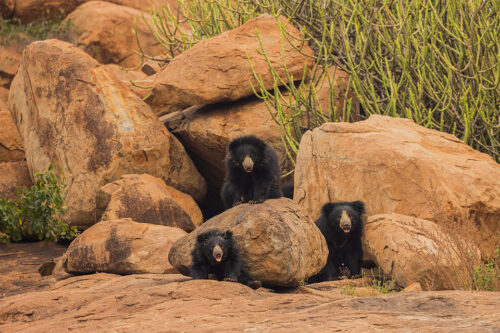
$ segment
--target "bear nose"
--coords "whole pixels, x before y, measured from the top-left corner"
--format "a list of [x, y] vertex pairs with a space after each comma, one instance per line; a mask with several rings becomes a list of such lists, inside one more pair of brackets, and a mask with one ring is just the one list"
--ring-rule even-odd
[[250, 156], [246, 156], [244, 159], [242, 164], [246, 172], [251, 172], [253, 170], [254, 162]]

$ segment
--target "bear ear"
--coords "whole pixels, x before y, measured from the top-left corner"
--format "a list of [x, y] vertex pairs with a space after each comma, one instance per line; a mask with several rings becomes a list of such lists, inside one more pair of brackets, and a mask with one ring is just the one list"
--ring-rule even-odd
[[233, 235], [233, 233], [229, 230], [225, 231], [223, 234], [223, 238], [228, 240], [231, 239], [232, 239]]
[[202, 243], [206, 241], [207, 239], [207, 234], [205, 233], [203, 233], [197, 236], [197, 241], [198, 243]]
[[365, 211], [365, 207], [363, 202], [361, 201], [355, 201], [351, 203], [353, 207], [359, 214], [363, 214]]
[[232, 153], [234, 153], [239, 145], [241, 140], [239, 139], [241, 138], [235, 138], [229, 143], [228, 147], [228, 151]]
[[323, 204], [322, 210], [322, 214], [324, 215], [328, 215], [334, 208], [334, 203], [330, 203], [332, 202], [328, 203], [327, 202], [324, 206]]

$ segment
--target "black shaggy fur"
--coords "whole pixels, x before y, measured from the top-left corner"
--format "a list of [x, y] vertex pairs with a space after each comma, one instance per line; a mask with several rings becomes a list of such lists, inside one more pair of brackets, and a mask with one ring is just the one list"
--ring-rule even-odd
[[[329, 253], [326, 265], [317, 275], [310, 278], [308, 283], [335, 280], [344, 275], [352, 277], [361, 275], [361, 263], [363, 254], [361, 240], [363, 228], [362, 218], [361, 217], [364, 212], [364, 203], [360, 201], [346, 202], [328, 203], [323, 206], [321, 216], [315, 223], [322, 233], [328, 245]], [[342, 212], [345, 211], [344, 218], [347, 224], [350, 222], [350, 232], [345, 232], [341, 227]]]
[[[218, 281], [226, 281], [239, 282], [249, 286], [254, 289], [258, 289], [261, 285], [260, 281], [253, 280], [248, 273], [242, 266], [242, 262], [239, 251], [231, 231], [222, 232], [218, 230], [211, 230], [198, 235], [196, 244], [192, 252], [192, 258], [191, 275], [193, 279], [209, 279], [209, 275], [213, 274]], [[217, 261], [214, 255], [214, 247], [219, 246], [222, 253], [220, 261]]]
[[[270, 198], [278, 198], [282, 197], [280, 185], [280, 177], [281, 175], [277, 156], [273, 149], [263, 141], [254, 136], [249, 135], [240, 137], [235, 139], [229, 144], [226, 156], [226, 178], [223, 186], [221, 190], [221, 197], [226, 210], [241, 203], [258, 203]], [[250, 162], [245, 165], [245, 158]]]
[[282, 185], [281, 190], [282, 188], [282, 193], [283, 197], [284, 197], [288, 198], [293, 199], [294, 188], [294, 184], [292, 183], [286, 183]]

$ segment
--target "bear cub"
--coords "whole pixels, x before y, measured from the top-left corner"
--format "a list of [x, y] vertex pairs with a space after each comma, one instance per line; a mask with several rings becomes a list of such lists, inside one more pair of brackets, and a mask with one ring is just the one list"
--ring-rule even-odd
[[363, 225], [361, 216], [365, 211], [363, 202], [358, 201], [348, 202], [327, 203], [322, 208], [322, 215], [315, 223], [322, 233], [328, 245], [329, 253], [325, 267], [319, 273], [308, 280], [309, 283], [334, 280], [338, 279], [343, 275], [350, 277], [360, 276], [361, 272], [361, 263], [363, 254], [361, 241]]
[[221, 190], [221, 196], [225, 210], [241, 203], [258, 203], [270, 198], [278, 198], [282, 197], [282, 192], [280, 186], [280, 179], [281, 175], [278, 158], [273, 149], [262, 140], [252, 135], [247, 135], [232, 140], [228, 146], [226, 157], [226, 176], [225, 181]]
[[242, 260], [240, 256], [239, 251], [231, 231], [222, 232], [218, 230], [211, 230], [198, 235], [196, 244], [192, 252], [192, 258], [191, 275], [193, 279], [209, 279], [209, 275], [214, 275], [218, 281], [226, 281], [239, 282], [248, 286], [254, 289], [261, 287], [261, 282], [251, 278], [247, 271], [242, 268]]

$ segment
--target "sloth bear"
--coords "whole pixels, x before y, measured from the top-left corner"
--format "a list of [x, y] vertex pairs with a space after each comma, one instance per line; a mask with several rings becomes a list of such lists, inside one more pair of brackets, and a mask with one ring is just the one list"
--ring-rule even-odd
[[334, 280], [338, 279], [342, 275], [346, 275], [352, 277], [360, 275], [361, 271], [362, 251], [362, 246], [361, 241], [363, 225], [361, 217], [364, 212], [364, 203], [360, 201], [348, 202], [327, 203], [322, 208], [322, 215], [315, 223], [322, 233], [328, 245], [329, 253], [325, 267], [319, 273], [308, 280], [309, 283]]
[[253, 280], [247, 271], [243, 269], [242, 262], [239, 251], [231, 231], [222, 232], [218, 230], [211, 230], [198, 235], [196, 244], [192, 252], [192, 258], [191, 275], [193, 279], [208, 279], [210, 274], [214, 274], [218, 281], [223, 281], [239, 282], [248, 286], [254, 289], [261, 287], [261, 282], [257, 280]]
[[229, 145], [226, 156], [226, 176], [225, 181], [221, 190], [221, 196], [225, 210], [241, 203], [258, 203], [270, 198], [278, 198], [282, 197], [280, 185], [280, 178], [281, 174], [277, 156], [273, 149], [263, 141], [256, 137], [251, 135], [247, 135], [232, 140]]

